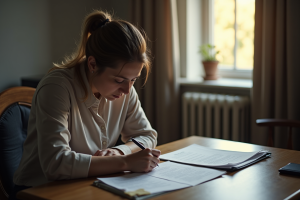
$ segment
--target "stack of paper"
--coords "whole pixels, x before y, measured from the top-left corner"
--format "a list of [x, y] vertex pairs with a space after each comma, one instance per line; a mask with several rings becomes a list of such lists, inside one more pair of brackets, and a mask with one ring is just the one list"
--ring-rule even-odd
[[[148, 173], [135, 173], [129, 174], [122, 176], [116, 177], [102, 178], [98, 178], [98, 180], [121, 191], [124, 191], [124, 194], [130, 196], [136, 196], [136, 194], [151, 194], [169, 191], [180, 189], [188, 187], [194, 186], [207, 181], [218, 177], [226, 173], [226, 171], [212, 169], [181, 164], [177, 163], [169, 162], [159, 163], [159, 167], [157, 167]], [[97, 183], [99, 187], [104, 189], [101, 184]], [[114, 191], [110, 189], [111, 192], [115, 192]]]
[[160, 160], [166, 160], [195, 165], [231, 171], [237, 170], [243, 168], [261, 160], [267, 157], [270, 157], [270, 153], [267, 151], [245, 152], [230, 151], [213, 149], [195, 144], [189, 146], [170, 153], [165, 154], [160, 156]]
[[243, 168], [270, 156], [270, 153], [266, 151], [248, 152], [242, 152], [219, 150], [209, 148], [195, 144], [189, 146], [170, 153], [165, 154], [160, 156], [161, 161], [162, 160], [176, 161], [174, 162], [167, 162], [161, 163], [152, 171], [148, 173], [133, 173], [118, 177], [102, 178], [98, 178], [99, 181], [94, 182], [94, 185], [101, 188], [122, 196], [131, 199], [136, 199], [140, 196], [146, 195], [144, 199], [151, 197], [151, 195], [184, 188], [197, 185], [204, 182], [214, 179], [226, 173], [226, 171], [220, 171], [223, 170], [232, 171]]

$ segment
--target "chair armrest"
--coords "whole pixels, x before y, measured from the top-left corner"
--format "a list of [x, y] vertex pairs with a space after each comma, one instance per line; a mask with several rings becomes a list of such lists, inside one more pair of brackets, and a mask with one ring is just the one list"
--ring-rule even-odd
[[278, 126], [295, 127], [300, 127], [300, 121], [298, 120], [281, 119], [257, 119], [256, 122], [257, 125], [260, 126]]

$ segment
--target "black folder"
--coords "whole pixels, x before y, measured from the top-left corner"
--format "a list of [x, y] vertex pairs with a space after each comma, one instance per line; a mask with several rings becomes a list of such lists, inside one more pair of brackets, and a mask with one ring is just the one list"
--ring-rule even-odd
[[280, 174], [282, 174], [295, 175], [300, 176], [300, 164], [292, 163], [290, 163], [285, 166], [279, 169]]

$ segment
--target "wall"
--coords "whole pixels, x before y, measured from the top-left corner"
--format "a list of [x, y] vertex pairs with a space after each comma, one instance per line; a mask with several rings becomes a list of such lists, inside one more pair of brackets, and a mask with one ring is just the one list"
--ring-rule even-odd
[[102, 0], [88, 0], [82, 1], [76, 0], [29, 0], [25, 1], [21, 0], [8, 1], [0, 0], [0, 92], [10, 87], [16, 86], [20, 86], [21, 82], [21, 77], [41, 75], [45, 74], [52, 65], [53, 62], [61, 62], [65, 56], [71, 54], [76, 47], [76, 42], [79, 41], [80, 35], [81, 25], [85, 16], [94, 9], [102, 9], [110, 12], [114, 12], [115, 16], [125, 20], [129, 20], [130, 12], [130, 0], [112, 0], [108, 1]]

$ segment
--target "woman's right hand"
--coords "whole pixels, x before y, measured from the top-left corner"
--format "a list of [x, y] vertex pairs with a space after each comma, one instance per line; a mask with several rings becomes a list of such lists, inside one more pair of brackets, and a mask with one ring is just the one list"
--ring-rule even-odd
[[135, 153], [131, 154], [125, 156], [126, 167], [126, 171], [139, 172], [150, 172], [152, 169], [156, 167], [160, 160], [159, 161], [160, 152], [159, 150], [146, 148], [146, 149], [140, 151]]

